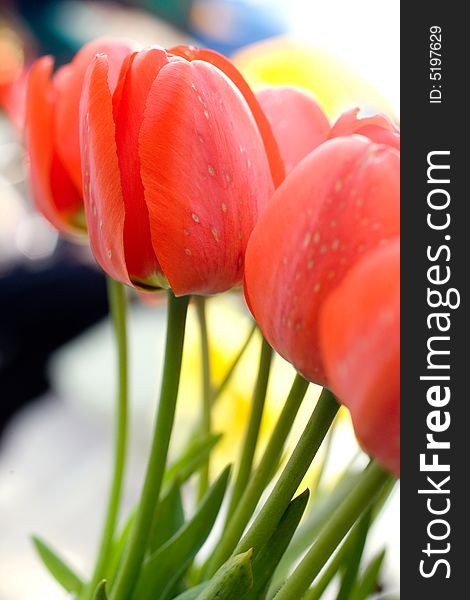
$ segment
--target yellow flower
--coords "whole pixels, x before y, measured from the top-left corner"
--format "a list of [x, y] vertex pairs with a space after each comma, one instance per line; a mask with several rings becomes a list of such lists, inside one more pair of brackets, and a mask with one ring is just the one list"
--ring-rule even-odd
[[275, 85], [300, 87], [313, 94], [328, 116], [333, 119], [346, 109], [357, 106], [367, 112], [375, 112], [380, 111], [389, 114], [393, 113], [389, 103], [384, 96], [360, 75], [324, 50], [288, 37], [279, 37], [248, 46], [237, 53], [232, 59], [252, 87], [256, 90]]

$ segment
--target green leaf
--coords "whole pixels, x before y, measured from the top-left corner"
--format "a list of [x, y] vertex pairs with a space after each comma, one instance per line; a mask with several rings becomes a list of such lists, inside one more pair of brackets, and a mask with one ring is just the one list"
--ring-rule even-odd
[[274, 572], [279, 562], [291, 540], [298, 526], [307, 505], [309, 496], [309, 491], [308, 489], [291, 501], [288, 507], [284, 513], [276, 529], [265, 545], [260, 550], [253, 561], [253, 574], [254, 582], [252, 590], [246, 596], [246, 600], [259, 600], [265, 597], [266, 592]]
[[216, 434], [212, 433], [203, 437], [199, 436], [190, 443], [180, 457], [171, 465], [166, 469], [164, 477], [164, 486], [169, 486], [176, 478], [181, 485], [195, 473], [199, 468], [208, 458], [212, 450], [222, 437], [222, 434]]
[[137, 600], [165, 600], [169, 598], [175, 584], [182, 576], [207, 538], [217, 518], [226, 491], [230, 470], [228, 466], [205, 494], [193, 518], [189, 521], [171, 538], [150, 556], [143, 566], [134, 597]]
[[338, 508], [353, 489], [359, 478], [359, 473], [349, 473], [341, 478], [332, 491], [327, 494], [318, 497], [313, 508], [307, 515], [303, 522], [296, 532], [278, 567], [274, 575], [269, 595], [271, 598], [273, 592], [278, 589], [287, 578], [292, 566], [303, 553], [311, 546], [322, 527], [331, 514]]
[[184, 524], [185, 518], [180, 487], [175, 480], [169, 490], [163, 497], [158, 504], [154, 514], [149, 540], [148, 551], [150, 555], [171, 538]]
[[108, 600], [108, 597], [106, 591], [106, 580], [102, 580], [98, 585], [95, 591], [93, 596], [93, 600]]
[[64, 560], [49, 546], [37, 536], [32, 536], [32, 540], [37, 551], [42, 561], [50, 573], [61, 586], [68, 592], [79, 594], [82, 590], [84, 585], [82, 580]]
[[252, 560], [253, 550], [251, 549], [246, 552], [230, 557], [215, 574], [207, 587], [197, 598], [197, 600], [245, 600], [253, 584]]
[[366, 600], [378, 587], [378, 578], [385, 557], [386, 551], [382, 550], [379, 554], [374, 557], [365, 570], [363, 575], [351, 596], [351, 600]]
[[[190, 477], [200, 466], [223, 435], [211, 434], [203, 438], [199, 437], [190, 444], [181, 456], [166, 470], [164, 478], [165, 486], [163, 497], [157, 506], [153, 519], [149, 544], [149, 553], [153, 552], [170, 539], [184, 523], [184, 512], [181, 498], [180, 485]], [[124, 547], [129, 537], [135, 516], [135, 511], [132, 512], [114, 546], [108, 571], [108, 580], [113, 583], [120, 562]]]
[[339, 591], [336, 600], [349, 600], [357, 579], [367, 537], [370, 528], [372, 517], [372, 509], [368, 509], [360, 519], [353, 531], [351, 541], [348, 546], [348, 549], [344, 557], [342, 566], [343, 570]]
[[187, 590], [174, 598], [174, 600], [196, 600], [201, 593], [209, 586], [209, 582], [203, 582]]

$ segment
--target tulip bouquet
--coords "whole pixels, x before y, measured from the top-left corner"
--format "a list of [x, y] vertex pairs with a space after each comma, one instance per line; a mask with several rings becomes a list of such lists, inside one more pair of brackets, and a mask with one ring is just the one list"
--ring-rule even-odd
[[[383, 553], [363, 569], [362, 553], [368, 530], [399, 474], [399, 133], [391, 121], [382, 114], [360, 119], [356, 109], [343, 114], [332, 126], [311, 95], [291, 88], [271, 88], [255, 94], [231, 62], [214, 52], [187, 47], [138, 49], [126, 40], [101, 39], [84, 46], [72, 61], [54, 72], [51, 57], [40, 58], [30, 69], [26, 103], [26, 140], [30, 161], [31, 188], [37, 207], [61, 233], [88, 241], [98, 264], [108, 276], [110, 304], [116, 335], [118, 366], [114, 468], [105, 522], [93, 572], [85, 581], [42, 540], [34, 539], [41, 558], [60, 584], [77, 600], [261, 599], [292, 600], [321, 598], [332, 579], [339, 581], [339, 599], [364, 600], [374, 594]], [[218, 391], [211, 380], [205, 298], [233, 289], [244, 290], [245, 300], [263, 336], [256, 384], [238, 463], [215, 477], [209, 461], [217, 439], [211, 427], [211, 413]], [[167, 296], [167, 329], [163, 373], [151, 447], [139, 501], [122, 526], [119, 511], [127, 445], [126, 287]], [[298, 490], [336, 416], [340, 403], [349, 408], [358, 440], [371, 459], [363, 473], [346, 472], [331, 493], [308, 504], [309, 490]], [[200, 322], [204, 390], [200, 420], [185, 452], [172, 463], [168, 462], [181, 369], [188, 302], [195, 302]], [[298, 373], [260, 459], [254, 462], [273, 352], [288, 360]], [[291, 456], [284, 456], [286, 440], [310, 382], [325, 386]], [[190, 514], [184, 512], [180, 492], [189, 477], [198, 482], [197, 498]], [[218, 518], [225, 522], [203, 559], [199, 552]]]

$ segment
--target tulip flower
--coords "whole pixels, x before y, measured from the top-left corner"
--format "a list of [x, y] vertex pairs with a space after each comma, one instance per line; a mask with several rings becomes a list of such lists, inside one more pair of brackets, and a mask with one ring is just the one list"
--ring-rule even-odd
[[86, 227], [84, 219], [79, 139], [79, 102], [84, 76], [89, 62], [99, 52], [106, 52], [109, 58], [109, 80], [111, 88], [115, 88], [121, 64], [131, 50], [130, 44], [126, 41], [103, 38], [87, 44], [81, 49], [70, 63], [60, 67], [53, 76], [53, 57], [46, 56], [39, 59], [32, 65], [28, 78], [26, 98], [26, 142], [30, 164], [30, 174], [32, 194], [38, 210], [60, 231], [71, 234], [84, 234]]
[[271, 201], [254, 229], [247, 248], [245, 270], [245, 294], [249, 307], [269, 343], [308, 379], [326, 385], [328, 381], [321, 356], [318, 335], [318, 314], [323, 301], [340, 282], [353, 264], [368, 252], [399, 234], [399, 154], [394, 148], [372, 142], [363, 136], [354, 135], [329, 140], [310, 153], [289, 175], [275, 192]]
[[375, 457], [386, 468], [399, 475], [400, 385], [400, 244], [398, 238], [385, 246], [372, 251], [354, 265], [340, 284], [326, 299], [321, 310], [319, 325], [321, 349], [326, 371], [332, 389], [350, 410], [356, 434], [364, 449]]
[[226, 59], [211, 51], [180, 47], [167, 52], [161, 48], [153, 47], [132, 54], [124, 65], [115, 92], [108, 84], [108, 57], [101, 55], [96, 57], [86, 76], [81, 105], [81, 136], [85, 204], [91, 246], [99, 264], [113, 279], [142, 288], [171, 287], [177, 296], [192, 293], [211, 294], [226, 290], [242, 282], [245, 250], [251, 231], [272, 194], [274, 187], [283, 178], [283, 164], [268, 122], [247, 85]]
[[261, 90], [256, 94], [257, 98], [270, 122], [280, 150], [285, 166], [286, 173], [290, 172], [299, 162], [319, 145], [328, 139], [341, 136], [347, 136], [355, 133], [367, 137], [373, 141], [399, 149], [400, 145], [399, 131], [386, 115], [378, 114], [358, 118], [359, 109], [355, 108], [343, 113], [331, 127], [324, 112], [313, 96], [299, 89], [292, 87], [270, 87]]
[[286, 173], [290, 172], [294, 166], [315, 148], [326, 140], [330, 132], [330, 124], [325, 114], [312, 96], [296, 88], [282, 87], [265, 88], [256, 94], [257, 98], [270, 122], [280, 150], [285, 166]]

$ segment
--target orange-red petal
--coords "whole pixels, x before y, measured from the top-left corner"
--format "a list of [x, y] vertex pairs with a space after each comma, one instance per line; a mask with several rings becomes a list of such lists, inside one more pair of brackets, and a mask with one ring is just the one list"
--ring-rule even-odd
[[400, 241], [396, 239], [385, 246], [371, 252], [352, 268], [341, 283], [326, 299], [320, 314], [320, 339], [324, 361], [331, 387], [345, 405], [349, 407], [357, 436], [366, 451], [373, 455], [388, 469], [399, 475], [400, 455]]
[[278, 144], [284, 162], [286, 175], [308, 154], [327, 139], [330, 132], [330, 124], [325, 114], [313, 97], [304, 92], [294, 88], [286, 87], [274, 87], [261, 90], [255, 95], [269, 120]]
[[142, 179], [149, 212], [153, 243], [159, 262], [176, 295], [191, 293], [209, 294], [223, 291], [241, 283], [243, 275], [244, 255], [248, 238], [259, 214], [270, 198], [273, 188], [264, 146], [253, 116], [238, 89], [220, 70], [203, 61], [176, 61], [162, 68], [150, 91], [141, 131], [139, 147]]
[[28, 77], [28, 73], [25, 68], [14, 81], [0, 85], [0, 107], [4, 109], [10, 120], [19, 132], [23, 131], [25, 123], [25, 114], [26, 94]]
[[98, 38], [82, 47], [71, 62], [61, 67], [54, 76], [54, 85], [57, 97], [54, 114], [54, 141], [61, 160], [66, 167], [76, 187], [81, 191], [82, 185], [82, 179], [79, 142], [79, 124], [78, 126], [80, 96], [84, 77], [88, 66], [96, 54], [107, 54], [109, 64], [109, 84], [112, 93], [116, 85], [121, 65], [125, 58], [131, 51], [132, 47], [129, 41], [110, 38]]
[[54, 147], [53, 132], [53, 118], [55, 95], [51, 80], [53, 65], [53, 59], [47, 56], [39, 59], [31, 67], [28, 78], [26, 102], [26, 116], [27, 120], [26, 137], [26, 143], [29, 156], [31, 188], [34, 201], [38, 209], [57, 229], [69, 233], [76, 233], [76, 228], [72, 225], [74, 216], [81, 210], [82, 202], [77, 190], [73, 185]]
[[111, 92], [108, 83], [108, 58], [99, 54], [93, 61], [86, 73], [80, 106], [80, 136], [82, 156], [84, 202], [91, 246], [96, 259], [105, 272], [115, 279], [124, 283], [130, 283], [126, 267], [123, 242], [125, 213], [121, 186], [116, 143]]
[[277, 190], [254, 230], [247, 247], [245, 273], [245, 292], [249, 306], [262, 331], [272, 346], [307, 378], [323, 384], [327, 383], [318, 342], [318, 312], [324, 299], [340, 282], [349, 268], [364, 254], [399, 233], [399, 154], [387, 146], [374, 144], [362, 136], [349, 136], [327, 141], [311, 153], [296, 167]]
[[283, 181], [285, 174], [284, 163], [275, 137], [270, 124], [259, 103], [250, 87], [236, 67], [227, 58], [215, 51], [208, 49], [203, 49], [186, 46], [179, 46], [168, 49], [172, 54], [183, 57], [190, 61], [197, 60], [206, 61], [221, 70], [235, 85], [239, 90], [245, 99], [255, 119], [261, 135], [269, 161], [273, 182], [276, 188]]
[[377, 114], [367, 117], [358, 118], [359, 108], [355, 108], [345, 112], [340, 116], [331, 129], [329, 136], [330, 139], [335, 137], [356, 134], [363, 135], [375, 142], [388, 145], [398, 150], [400, 149], [400, 134], [398, 129], [386, 115], [381, 114]]

